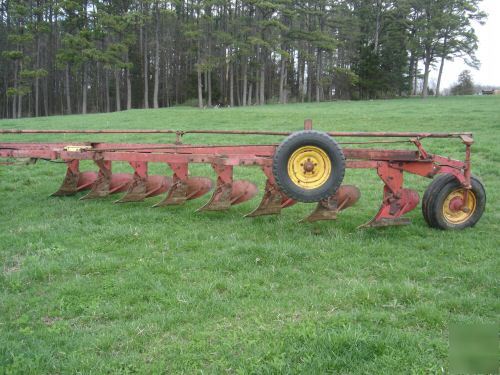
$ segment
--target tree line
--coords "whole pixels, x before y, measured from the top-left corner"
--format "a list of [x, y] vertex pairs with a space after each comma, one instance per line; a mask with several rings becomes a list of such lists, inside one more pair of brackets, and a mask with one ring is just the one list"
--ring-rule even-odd
[[447, 59], [460, 57], [473, 67], [479, 65], [474, 53], [478, 44], [473, 25], [487, 17], [479, 8], [481, 0], [179, 0], [170, 1], [150, 0], [0, 0], [0, 118], [62, 114], [120, 111], [124, 109], [166, 107], [186, 103], [201, 107], [261, 105], [267, 103], [307, 102], [340, 99], [367, 99], [429, 94], [429, 73], [434, 66], [439, 66], [439, 78], [434, 92], [439, 96], [441, 76]]

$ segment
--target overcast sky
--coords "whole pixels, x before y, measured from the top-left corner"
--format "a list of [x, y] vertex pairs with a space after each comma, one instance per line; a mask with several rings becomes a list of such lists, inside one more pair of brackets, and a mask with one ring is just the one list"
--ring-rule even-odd
[[[476, 84], [500, 86], [500, 0], [483, 0], [481, 7], [489, 16], [484, 26], [478, 25], [475, 27], [479, 42], [479, 48], [477, 52], [477, 56], [481, 63], [480, 69], [476, 70], [469, 67], [459, 59], [455, 59], [455, 61], [446, 61], [444, 68], [442, 80], [442, 87], [447, 88], [456, 82], [458, 76], [463, 70], [467, 69], [471, 70], [474, 81]], [[437, 67], [431, 76], [431, 83], [434, 87], [437, 80]]]

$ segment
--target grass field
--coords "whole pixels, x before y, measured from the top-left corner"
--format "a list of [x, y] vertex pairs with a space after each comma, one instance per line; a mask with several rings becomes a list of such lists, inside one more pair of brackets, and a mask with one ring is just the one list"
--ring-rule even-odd
[[[500, 235], [500, 96], [360, 102], [347, 102], [207, 110], [178, 108], [108, 114], [0, 121], [0, 128], [81, 129], [142, 128], [299, 130], [305, 118], [313, 118], [316, 129], [370, 131], [474, 131], [476, 143], [473, 148], [473, 172], [482, 178], [488, 195], [486, 213], [475, 228], [459, 232], [446, 232], [427, 228], [419, 207], [408, 215], [414, 223], [410, 226], [360, 230], [355, 228], [375, 215], [381, 200], [382, 184], [374, 171], [347, 170], [345, 182], [359, 185], [363, 196], [356, 206], [343, 212], [337, 221], [299, 225], [298, 220], [312, 211], [313, 205], [299, 204], [284, 211], [280, 217], [241, 218], [259, 203], [260, 196], [225, 213], [194, 213], [209, 197], [176, 208], [150, 209], [160, 196], [139, 204], [115, 205], [116, 196], [94, 201], [78, 201], [76, 197], [48, 198], [64, 178], [65, 165], [42, 162], [27, 166], [0, 166], [0, 373], [100, 374], [105, 373], [341, 373], [346, 374], [447, 373], [449, 328], [451, 324], [498, 323], [499, 301], [498, 287]], [[29, 140], [48, 141], [55, 140], [166, 141], [172, 137], [146, 136], [30, 136]], [[464, 149], [458, 140], [426, 141], [431, 152], [462, 158]], [[189, 136], [185, 141], [209, 143], [260, 143], [279, 139]], [[264, 185], [264, 175], [255, 168], [238, 168], [235, 175]], [[409, 176], [406, 185], [417, 189], [421, 196], [430, 180]], [[194, 166], [193, 175], [214, 176], [207, 166]], [[154, 165], [152, 173], [168, 173], [166, 166]], [[19, 136], [2, 136], [3, 140], [20, 140]], [[116, 171], [130, 170], [123, 164]]]

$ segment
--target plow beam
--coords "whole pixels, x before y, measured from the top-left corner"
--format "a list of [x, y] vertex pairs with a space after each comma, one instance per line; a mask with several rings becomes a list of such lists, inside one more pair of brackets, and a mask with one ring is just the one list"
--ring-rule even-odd
[[300, 221], [313, 222], [327, 220], [335, 220], [339, 212], [354, 205], [359, 200], [361, 195], [360, 191], [356, 186], [350, 185], [343, 185], [337, 190], [336, 194], [326, 199], [319, 201], [314, 211], [307, 217]]
[[403, 188], [403, 170], [393, 167], [387, 162], [378, 162], [377, 172], [379, 176], [385, 183], [384, 187], [383, 200], [380, 209], [373, 219], [359, 227], [375, 227], [399, 225], [407, 225], [411, 223], [409, 218], [402, 217], [404, 214], [414, 209], [419, 204], [419, 195], [415, 190]]

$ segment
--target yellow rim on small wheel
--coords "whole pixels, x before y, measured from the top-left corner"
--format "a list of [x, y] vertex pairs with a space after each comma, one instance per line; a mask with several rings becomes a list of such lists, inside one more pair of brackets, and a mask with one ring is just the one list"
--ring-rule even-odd
[[442, 209], [443, 215], [446, 221], [453, 224], [461, 224], [467, 222], [474, 213], [476, 209], [477, 201], [476, 197], [473, 191], [469, 190], [467, 194], [467, 201], [464, 208], [465, 188], [460, 188], [453, 191], [448, 195], [444, 201]]
[[288, 161], [288, 176], [293, 183], [303, 189], [309, 190], [318, 188], [327, 182], [331, 175], [332, 171], [332, 163], [326, 152], [320, 148], [315, 146], [304, 146], [297, 149], [290, 157]]

